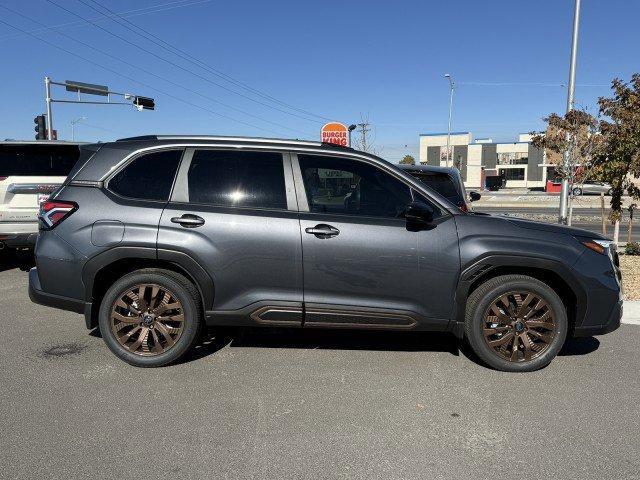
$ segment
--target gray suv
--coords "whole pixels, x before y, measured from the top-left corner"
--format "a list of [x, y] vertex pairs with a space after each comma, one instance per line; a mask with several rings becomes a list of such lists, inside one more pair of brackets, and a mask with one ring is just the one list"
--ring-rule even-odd
[[84, 314], [87, 328], [99, 327], [107, 346], [124, 361], [143, 367], [162, 366], [178, 360], [195, 345], [204, 326], [276, 326], [280, 327], [447, 331], [468, 342], [483, 363], [499, 370], [528, 371], [544, 367], [556, 356], [568, 335], [587, 336], [609, 332], [619, 327], [622, 309], [621, 280], [616, 251], [607, 239], [587, 231], [527, 221], [465, 212], [407, 172], [375, 156], [347, 148], [313, 142], [223, 137], [148, 136], [82, 147], [80, 158], [63, 185], [41, 206], [35, 268], [29, 272], [29, 293], [34, 302]]

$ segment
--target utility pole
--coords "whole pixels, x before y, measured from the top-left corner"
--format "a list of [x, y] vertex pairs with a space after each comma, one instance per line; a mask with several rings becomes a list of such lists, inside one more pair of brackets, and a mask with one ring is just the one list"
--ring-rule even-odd
[[[575, 75], [577, 55], [580, 10], [581, 0], [575, 0], [575, 9], [573, 27], [571, 55], [569, 77], [567, 104], [567, 112], [573, 111], [574, 103]], [[567, 224], [568, 212], [569, 188], [569, 178], [564, 178], [562, 182], [560, 201], [559, 215], [558, 222], [561, 224]], [[570, 167], [570, 155], [569, 151], [571, 147], [570, 144], [563, 156], [563, 164], [565, 175], [569, 172]]]
[[449, 110], [448, 125], [447, 144], [446, 167], [449, 167], [450, 163], [451, 145], [450, 146], [451, 130], [452, 114], [453, 96], [455, 85], [452, 78], [448, 73], [443, 76], [448, 79], [450, 86], [450, 93]]
[[367, 138], [367, 134], [370, 130], [370, 128], [368, 128], [370, 124], [367, 122], [363, 121], [362, 123], [357, 124], [357, 126], [361, 128], [360, 129], [359, 131], [361, 136], [361, 145], [362, 151], [367, 152], [368, 152]]

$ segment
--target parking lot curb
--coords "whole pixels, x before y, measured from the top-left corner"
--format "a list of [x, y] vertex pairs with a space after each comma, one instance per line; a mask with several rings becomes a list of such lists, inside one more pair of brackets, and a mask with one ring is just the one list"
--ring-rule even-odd
[[640, 325], [640, 301], [624, 301], [623, 308], [623, 312], [622, 323], [629, 324]]

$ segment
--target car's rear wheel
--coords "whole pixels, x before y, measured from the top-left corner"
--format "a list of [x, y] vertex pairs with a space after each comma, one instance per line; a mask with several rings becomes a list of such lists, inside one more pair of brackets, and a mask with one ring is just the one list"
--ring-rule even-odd
[[613, 190], [611, 187], [606, 193], [607, 196], [612, 196], [613, 192]]
[[574, 196], [578, 196], [582, 195], [583, 192], [581, 188], [577, 187], [572, 190]]
[[465, 324], [465, 336], [473, 350], [481, 360], [490, 366], [499, 370], [520, 372], [537, 370], [549, 364], [562, 348], [567, 334], [568, 324], [565, 306], [559, 296], [549, 286], [537, 279], [523, 275], [505, 275], [488, 280], [472, 293], [467, 304]]
[[171, 271], [152, 269], [145, 269], [128, 274], [114, 283], [105, 294], [101, 304], [99, 318], [100, 330], [107, 346], [121, 359], [133, 365], [143, 367], [155, 367], [167, 365], [176, 361], [189, 351], [196, 341], [204, 321], [197, 288], [183, 276]]

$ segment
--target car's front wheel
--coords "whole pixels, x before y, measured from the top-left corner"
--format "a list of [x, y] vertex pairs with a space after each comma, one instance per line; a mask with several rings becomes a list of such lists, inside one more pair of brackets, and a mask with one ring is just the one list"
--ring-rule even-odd
[[104, 295], [99, 312], [99, 324], [103, 339], [112, 352], [125, 361], [135, 366], [144, 367], [155, 367], [167, 365], [176, 361], [189, 351], [196, 341], [203, 323], [203, 316], [197, 289], [185, 277], [174, 272], [156, 269], [144, 269], [126, 275], [114, 283]]
[[578, 188], [574, 188], [573, 191], [572, 190], [574, 196], [578, 196], [582, 195], [583, 192], [581, 188], [577, 187]]
[[470, 345], [479, 358], [491, 367], [504, 371], [520, 372], [537, 370], [549, 364], [562, 348], [567, 334], [568, 324], [565, 306], [559, 296], [549, 286], [537, 279], [523, 275], [504, 275], [488, 280], [474, 291], [468, 299], [465, 322], [465, 336]]

